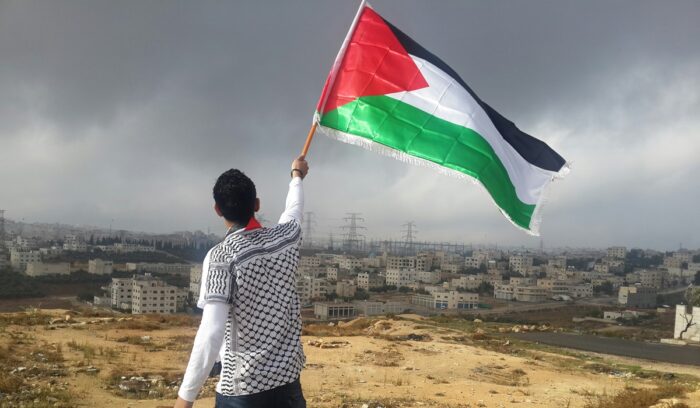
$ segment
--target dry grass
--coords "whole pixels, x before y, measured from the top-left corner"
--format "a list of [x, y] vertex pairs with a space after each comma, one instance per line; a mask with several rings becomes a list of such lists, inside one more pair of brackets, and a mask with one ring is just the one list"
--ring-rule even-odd
[[[590, 396], [584, 408], [645, 408], [657, 404], [661, 400], [671, 398], [683, 398], [690, 390], [688, 386], [672, 383], [664, 383], [653, 389], [641, 389], [630, 387], [613, 396], [603, 395]], [[675, 403], [674, 407], [679, 408], [683, 405]]]
[[327, 324], [311, 324], [305, 325], [302, 329], [302, 335], [307, 336], [322, 336], [329, 337], [352, 336], [362, 336], [367, 334], [367, 329], [371, 326], [372, 321], [368, 319], [364, 319], [360, 318], [346, 323], [333, 324], [332, 326]]

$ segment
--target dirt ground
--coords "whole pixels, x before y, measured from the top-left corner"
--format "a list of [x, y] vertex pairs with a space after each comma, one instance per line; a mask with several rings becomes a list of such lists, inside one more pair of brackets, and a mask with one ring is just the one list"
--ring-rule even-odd
[[[632, 360], [588, 353], [560, 353], [551, 349], [522, 349], [493, 337], [488, 342], [479, 340], [489, 335], [437, 326], [419, 316], [404, 316], [397, 320], [358, 320], [336, 326], [321, 325], [307, 326], [303, 338], [307, 362], [301, 380], [309, 407], [403, 407], [584, 407], [594, 394], [614, 394], [627, 387], [656, 387], [659, 378], [638, 375], [639, 369], [673, 374], [673, 378], [700, 377], [700, 368]], [[66, 406], [89, 407], [126, 407], [155, 408], [172, 406], [177, 385], [187, 363], [197, 320], [187, 318], [83, 316], [61, 310], [41, 311], [30, 321], [6, 319], [0, 330], [0, 347], [15, 351], [17, 355], [35, 356], [38, 350], [57, 350], [62, 356], [58, 361], [65, 373], [60, 378], [75, 398]], [[135, 377], [140, 384], [155, 384], [139, 395], [129, 393], [129, 381]], [[681, 401], [691, 407], [700, 408], [700, 391], [694, 391]], [[197, 401], [194, 407], [209, 408], [215, 405], [210, 395]], [[28, 367], [35, 363], [20, 360], [12, 363], [15, 371], [20, 365]], [[207, 394], [212, 395], [214, 380], [207, 382]], [[598, 368], [603, 365], [619, 368], [612, 370]], [[51, 381], [40, 376], [30, 381]]]

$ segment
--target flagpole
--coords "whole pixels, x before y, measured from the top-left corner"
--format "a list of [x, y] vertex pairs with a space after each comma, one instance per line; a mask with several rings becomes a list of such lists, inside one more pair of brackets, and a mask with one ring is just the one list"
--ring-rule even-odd
[[336, 71], [343, 57], [351, 37], [356, 27], [363, 8], [369, 5], [366, 0], [361, 0], [359, 7], [338, 53], [335, 60], [328, 80], [327, 87], [322, 95], [322, 99], [319, 104], [318, 112], [314, 116], [313, 123], [308, 134], [302, 150], [302, 156], [307, 154], [317, 126], [320, 121], [321, 112], [325, 106], [328, 95], [333, 86], [337, 72]]
[[307, 155], [312, 140], [318, 123], [315, 119], [309, 131], [304, 145], [301, 154], [302, 156], [306, 156], [306, 153]]

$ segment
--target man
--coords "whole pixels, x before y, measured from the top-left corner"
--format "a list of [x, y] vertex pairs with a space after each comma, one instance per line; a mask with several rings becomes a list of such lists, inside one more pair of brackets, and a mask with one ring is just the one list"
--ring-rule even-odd
[[293, 161], [286, 207], [277, 225], [270, 228], [262, 228], [253, 215], [261, 207], [253, 182], [238, 170], [229, 170], [219, 177], [214, 187], [215, 212], [223, 219], [228, 231], [223, 241], [211, 249], [204, 260], [200, 294], [197, 305], [204, 310], [183, 381], [174, 408], [191, 408], [218, 355], [221, 359], [222, 369], [216, 388], [216, 408], [306, 408], [299, 380], [299, 376], [305, 360], [301, 343], [301, 322], [299, 302], [296, 290], [296, 271], [298, 263], [303, 209], [302, 180], [308, 172], [308, 165], [303, 155]]

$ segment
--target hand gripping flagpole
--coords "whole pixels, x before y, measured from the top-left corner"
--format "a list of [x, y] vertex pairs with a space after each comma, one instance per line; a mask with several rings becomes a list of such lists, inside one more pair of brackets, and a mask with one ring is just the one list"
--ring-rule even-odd
[[307, 135], [307, 137], [301, 153], [303, 157], [307, 154], [322, 113], [326, 103], [327, 98], [333, 86], [337, 72], [337, 69], [341, 62], [348, 44], [357, 24], [363, 8], [370, 5], [365, 0], [362, 0], [348, 32], [340, 49], [337, 56], [322, 95], [318, 110], [314, 115], [313, 123]]

